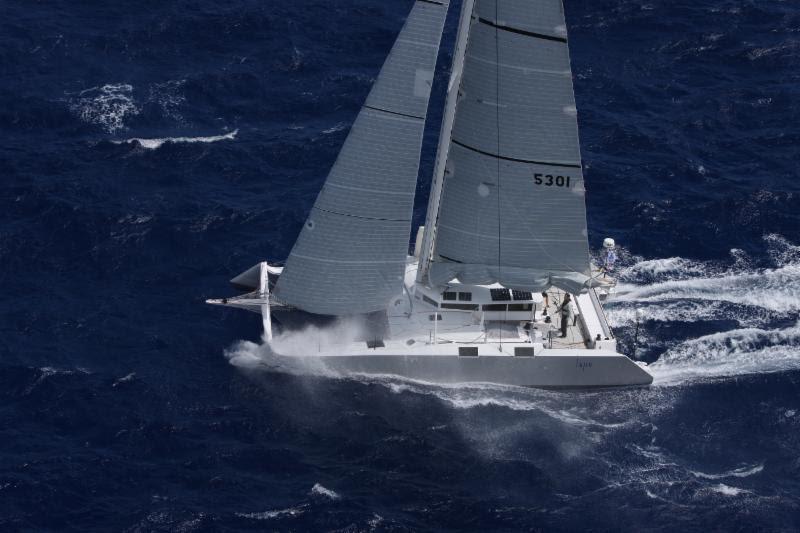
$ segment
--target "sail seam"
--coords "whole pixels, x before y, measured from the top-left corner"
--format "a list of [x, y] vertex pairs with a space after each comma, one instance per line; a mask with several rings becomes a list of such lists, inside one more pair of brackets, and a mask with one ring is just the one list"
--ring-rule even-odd
[[386, 113], [399, 116], [425, 121], [425, 117], [421, 117], [402, 113], [388, 110], [367, 105], [365, 105], [362, 107], [372, 110]]
[[355, 215], [328, 210], [320, 208], [315, 206], [313, 209], [327, 213], [337, 215], [360, 219], [376, 221], [402, 222], [409, 222], [409, 219], [402, 219], [380, 218], [370, 217]]
[[334, 183], [326, 183], [324, 187], [332, 187], [349, 190], [384, 194], [388, 195], [403, 196], [413, 196], [414, 192], [409, 192], [387, 191], [384, 190], [347, 186]]
[[[536, 243], [543, 242], [582, 242], [582, 239], [572, 239], [560, 237], [556, 238], [535, 237], [535, 241], [528, 237], [518, 238], [520, 237], [508, 237], [502, 237], [502, 241], [511, 241], [532, 242]], [[451, 231], [464, 234], [483, 238], [490, 239], [496, 236], [488, 234], [480, 233], [459, 229], [449, 225], [441, 224], [439, 228], [445, 228]], [[439, 256], [445, 258], [440, 253]]]
[[289, 255], [296, 257], [309, 260], [329, 263], [352, 264], [392, 264], [405, 263], [405, 261], [398, 260], [388, 261], [372, 261], [350, 260], [344, 260], [326, 259], [293, 253]]
[[532, 32], [499, 24], [495, 22], [482, 18], [478, 18], [478, 21], [482, 23], [500, 30], [535, 38], [557, 42], [568, 43], [566, 38]]
[[578, 169], [582, 168], [580, 164], [567, 163], [549, 162], [533, 160], [528, 160], [508, 157], [495, 154], [478, 149], [465, 144], [452, 138], [451, 142], [461, 147], [477, 153], [498, 159], [514, 162], [547, 166], [570, 168], [574, 168]]
[[[526, 73], [538, 73], [559, 76], [571, 77], [571, 72], [568, 70], [559, 71], [533, 68], [510, 64], [504, 63], [497, 65], [504, 68], [512, 69]], [[498, 63], [473, 55], [468, 55], [469, 58], [475, 61], [494, 66]]]

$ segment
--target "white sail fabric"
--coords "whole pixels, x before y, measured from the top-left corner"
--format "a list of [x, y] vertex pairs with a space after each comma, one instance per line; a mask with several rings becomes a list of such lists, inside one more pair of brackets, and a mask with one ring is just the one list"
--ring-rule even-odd
[[286, 263], [275, 290], [276, 299], [311, 313], [333, 315], [345, 315], [371, 312], [386, 309], [392, 298], [401, 294], [409, 237], [423, 131], [438, 50], [448, 6], [448, 0], [418, 0], [409, 15], [342, 149]]
[[456, 278], [465, 283], [499, 283], [514, 288], [539, 291], [553, 285], [579, 293], [589, 284], [590, 270], [583, 181], [573, 86], [562, 0], [477, 0], [474, 12], [437, 221], [434, 260], [429, 269], [429, 281], [436, 286]]

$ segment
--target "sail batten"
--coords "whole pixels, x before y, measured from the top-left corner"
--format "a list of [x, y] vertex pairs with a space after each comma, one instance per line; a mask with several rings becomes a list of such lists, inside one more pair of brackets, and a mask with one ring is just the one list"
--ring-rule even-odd
[[288, 258], [275, 290], [276, 299], [315, 314], [340, 315], [366, 313], [386, 309], [394, 297], [401, 293], [406, 260], [421, 146], [436, 59], [449, 2], [418, 0], [414, 5], [341, 150]]
[[490, 157], [507, 161], [548, 166], [570, 168], [575, 168], [579, 169], [583, 167], [579, 164], [563, 163], [551, 161], [539, 161], [520, 159], [503, 156], [477, 149], [452, 138], [451, 142], [456, 145], [474, 152]]

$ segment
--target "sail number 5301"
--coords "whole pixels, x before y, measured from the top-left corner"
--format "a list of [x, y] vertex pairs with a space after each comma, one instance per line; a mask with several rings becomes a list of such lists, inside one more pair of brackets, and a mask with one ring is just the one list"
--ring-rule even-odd
[[534, 176], [534, 181], [536, 185], [552, 186], [559, 187], [571, 187], [571, 176], [554, 175], [535, 173]]

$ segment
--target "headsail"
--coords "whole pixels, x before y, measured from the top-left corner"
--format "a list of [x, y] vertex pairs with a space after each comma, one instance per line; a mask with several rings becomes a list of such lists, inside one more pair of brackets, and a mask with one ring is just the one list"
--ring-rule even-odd
[[448, 152], [443, 189], [437, 218], [426, 223], [436, 225], [434, 252], [427, 276], [432, 284], [443, 284], [456, 277], [467, 283], [501, 283], [506, 286], [535, 290], [554, 285], [578, 293], [588, 284], [590, 273], [583, 180], [572, 78], [562, 0], [476, 0], [453, 129]]
[[417, 0], [359, 115], [341, 151], [288, 259], [275, 291], [276, 298], [311, 313], [337, 315], [365, 313], [386, 309], [392, 297], [401, 294], [424, 125], [438, 50], [449, 0]]

